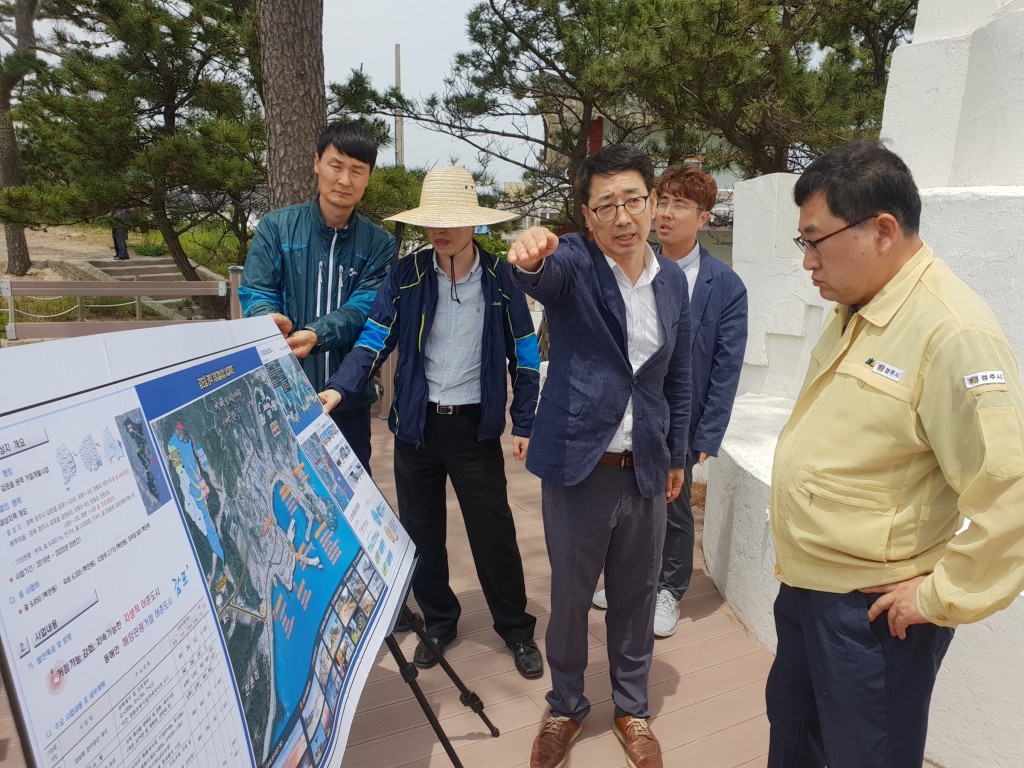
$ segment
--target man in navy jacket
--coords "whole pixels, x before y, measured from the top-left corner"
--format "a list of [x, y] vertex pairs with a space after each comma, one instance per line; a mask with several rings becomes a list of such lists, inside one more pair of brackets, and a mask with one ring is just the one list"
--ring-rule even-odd
[[[506, 425], [507, 376], [511, 377], [513, 396], [511, 407], [513, 458], [525, 459], [534, 418], [539, 380], [539, 358], [532, 320], [524, 297], [512, 281], [508, 264], [474, 245], [473, 226], [499, 223], [518, 215], [479, 206], [472, 176], [464, 169], [452, 167], [433, 170], [425, 177], [419, 207], [389, 218], [424, 227], [431, 247], [402, 259], [392, 269], [374, 303], [362, 334], [320, 396], [327, 412], [362, 389], [397, 345], [398, 361], [390, 425], [396, 437], [394, 463], [399, 516], [421, 556], [411, 586], [425, 620], [429, 641], [441, 653], [455, 640], [461, 607], [450, 585], [446, 543], [446, 481], [450, 477], [460, 505], [480, 583], [497, 631], [510, 649], [518, 672], [529, 679], [543, 675], [543, 660], [533, 638], [536, 619], [526, 611], [525, 581], [512, 513], [508, 503], [501, 437]], [[437, 663], [434, 655], [422, 640], [413, 656], [416, 666], [427, 669]]]
[[[674, 262], [686, 277], [690, 300], [692, 388], [689, 446], [683, 491], [668, 507], [667, 527], [655, 613], [654, 633], [657, 638], [673, 635], [679, 619], [679, 601], [689, 586], [693, 565], [694, 543], [694, 521], [691, 506], [692, 469], [695, 463], [703, 464], [710, 457], [717, 456], [730, 416], [738, 385], [747, 338], [747, 293], [740, 277], [714, 257], [697, 240], [697, 231], [706, 224], [717, 201], [717, 184], [711, 176], [695, 166], [668, 167], [658, 181], [655, 226], [660, 245], [654, 250]], [[602, 609], [608, 605], [604, 590], [594, 594], [594, 604]]]
[[655, 202], [653, 166], [647, 155], [617, 144], [600, 149], [582, 164], [576, 188], [593, 242], [574, 234], [558, 238], [543, 228], [528, 229], [508, 252], [518, 284], [546, 307], [550, 337], [549, 365], [526, 466], [541, 478], [544, 528], [551, 569], [551, 616], [545, 640], [553, 687], [547, 696], [550, 711], [533, 745], [530, 768], [560, 767], [591, 706], [583, 691], [587, 654], [587, 619], [591, 598], [602, 568], [608, 593], [607, 642], [615, 714], [613, 729], [624, 746], [630, 765], [661, 768], [660, 747], [649, 728], [648, 676], [653, 652], [652, 624], [666, 520], [666, 503], [678, 496], [683, 482], [690, 408], [690, 315], [684, 276], [672, 262], [654, 254], [647, 242]]

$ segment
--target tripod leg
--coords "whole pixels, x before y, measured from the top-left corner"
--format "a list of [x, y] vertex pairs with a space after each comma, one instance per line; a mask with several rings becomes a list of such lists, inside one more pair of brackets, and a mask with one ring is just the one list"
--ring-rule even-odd
[[478, 695], [474, 692], [469, 690], [439, 650], [429, 641], [429, 637], [426, 632], [423, 620], [419, 615], [412, 612], [408, 607], [403, 607], [403, 618], [409, 626], [433, 655], [453, 683], [460, 691], [460, 702], [478, 715], [493, 737], [498, 737], [500, 733], [499, 729], [492, 723], [484, 712], [484, 704]]
[[456, 768], [464, 768], [440, 723], [426, 699], [416, 679], [418, 671], [414, 665], [408, 662], [392, 635], [388, 635], [385, 639], [385, 643], [398, 665], [402, 677], [409, 686], [443, 747]]

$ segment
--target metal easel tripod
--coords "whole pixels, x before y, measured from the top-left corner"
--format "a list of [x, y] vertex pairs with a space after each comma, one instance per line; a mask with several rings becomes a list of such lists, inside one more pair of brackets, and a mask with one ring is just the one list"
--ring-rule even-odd
[[[468, 689], [442, 654], [429, 640], [422, 617], [414, 613], [403, 602], [400, 617], [432, 653], [450, 679], [460, 691], [460, 702], [479, 716], [493, 737], [499, 736], [499, 731], [484, 713], [484, 704], [477, 694]], [[410, 688], [443, 747], [456, 768], [464, 768], [435, 714], [430, 707], [417, 681], [418, 671], [415, 665], [406, 659], [392, 633], [385, 637], [385, 643], [398, 665], [400, 674]]]

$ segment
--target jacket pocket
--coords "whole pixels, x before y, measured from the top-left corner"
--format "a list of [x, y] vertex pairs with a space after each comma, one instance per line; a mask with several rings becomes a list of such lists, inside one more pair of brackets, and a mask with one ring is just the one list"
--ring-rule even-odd
[[577, 394], [569, 392], [561, 388], [549, 377], [545, 382], [541, 392], [541, 402], [548, 402], [573, 416], [579, 415], [585, 403], [585, 399]]
[[803, 501], [799, 508], [806, 511], [791, 523], [801, 532], [806, 544], [816, 548], [821, 547], [873, 562], [886, 562], [889, 558], [889, 549], [897, 507], [893, 491], [857, 483], [802, 467], [797, 472], [797, 485]]
[[986, 470], [990, 475], [1004, 479], [1014, 478], [1024, 472], [1024, 454], [1018, 414], [1015, 407], [1011, 406], [979, 408], [977, 412], [985, 444], [986, 458]]

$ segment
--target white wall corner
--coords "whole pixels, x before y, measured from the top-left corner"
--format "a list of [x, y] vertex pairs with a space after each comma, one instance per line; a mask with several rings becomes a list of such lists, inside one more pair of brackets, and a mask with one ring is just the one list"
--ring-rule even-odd
[[921, 0], [914, 29], [914, 43], [922, 42], [968, 34], [984, 24], [1006, 6], [1020, 4], [1004, 0]]
[[948, 184], [955, 151], [970, 57], [970, 35], [915, 43], [897, 48], [893, 55], [882, 120], [881, 139], [909, 165], [919, 187], [944, 186]]
[[791, 174], [774, 174], [737, 183], [734, 191], [735, 213], [733, 262], [735, 270], [748, 287], [748, 340], [738, 392], [754, 392], [783, 397], [794, 397], [803, 378], [810, 351], [819, 334], [828, 303], [821, 299], [802, 266], [802, 254], [792, 241], [798, 232], [799, 211], [793, 200], [793, 190], [798, 176]]

